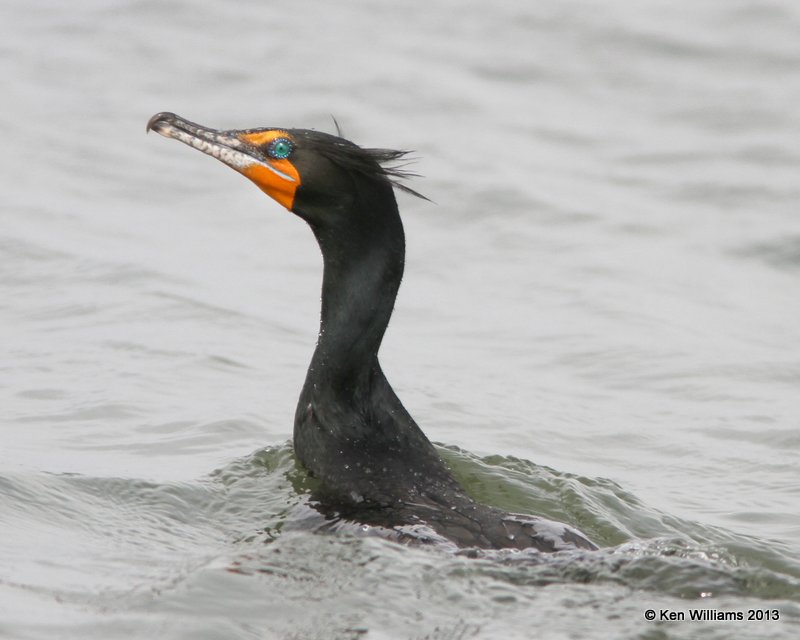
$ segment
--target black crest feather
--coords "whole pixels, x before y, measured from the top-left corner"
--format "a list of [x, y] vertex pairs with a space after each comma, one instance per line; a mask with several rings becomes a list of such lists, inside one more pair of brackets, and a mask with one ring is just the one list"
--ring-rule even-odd
[[418, 174], [406, 169], [410, 161], [409, 155], [414, 152], [397, 150], [360, 147], [344, 138], [316, 131], [306, 130], [302, 132], [306, 143], [313, 147], [315, 151], [347, 170], [390, 183], [394, 187], [408, 194], [430, 201], [427, 197], [405, 185], [401, 181], [417, 177]]

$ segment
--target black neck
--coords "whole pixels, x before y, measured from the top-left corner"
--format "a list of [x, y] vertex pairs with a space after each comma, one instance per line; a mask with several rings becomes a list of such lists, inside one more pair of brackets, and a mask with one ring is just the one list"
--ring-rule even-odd
[[349, 396], [367, 391], [374, 375], [380, 371], [377, 356], [383, 336], [390, 319], [403, 273], [405, 248], [404, 234], [395, 199], [390, 186], [374, 197], [362, 197], [344, 217], [342, 226], [314, 230], [322, 252], [324, 265], [320, 330], [318, 342], [309, 370], [306, 387], [317, 383], [318, 388], [345, 393]]
[[394, 504], [400, 499], [417, 500], [424, 496], [459, 496], [461, 490], [431, 444], [402, 405], [383, 374], [378, 361], [378, 351], [392, 312], [403, 271], [405, 246], [403, 228], [390, 184], [373, 182], [353, 190], [358, 195], [345, 209], [329, 211], [325, 225], [312, 225], [322, 251], [324, 263], [320, 336], [295, 413], [294, 445], [299, 461], [324, 483], [324, 490], [344, 501]]

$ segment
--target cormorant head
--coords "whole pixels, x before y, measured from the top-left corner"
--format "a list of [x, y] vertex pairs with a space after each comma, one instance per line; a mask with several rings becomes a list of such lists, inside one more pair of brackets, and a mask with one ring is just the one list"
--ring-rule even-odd
[[180, 141], [216, 158], [246, 176], [277, 202], [306, 220], [314, 227], [331, 225], [360, 207], [354, 205], [354, 200], [365, 197], [365, 192], [390, 192], [392, 185], [416, 195], [420, 195], [395, 181], [412, 175], [399, 168], [385, 165], [403, 158], [407, 152], [379, 149], [364, 149], [341, 137], [305, 129], [265, 128], [238, 130], [213, 130], [191, 122], [172, 113], [164, 112], [151, 117], [146, 129]]

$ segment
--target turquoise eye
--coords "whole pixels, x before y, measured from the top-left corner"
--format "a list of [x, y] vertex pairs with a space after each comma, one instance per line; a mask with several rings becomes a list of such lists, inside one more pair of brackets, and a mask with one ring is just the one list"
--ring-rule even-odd
[[277, 159], [285, 159], [290, 155], [293, 149], [293, 143], [287, 138], [280, 137], [273, 140], [269, 145], [267, 152], [270, 157]]

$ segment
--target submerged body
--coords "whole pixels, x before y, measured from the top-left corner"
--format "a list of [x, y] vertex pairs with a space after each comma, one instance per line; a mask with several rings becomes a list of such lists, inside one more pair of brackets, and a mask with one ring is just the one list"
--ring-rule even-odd
[[298, 403], [294, 428], [294, 448], [299, 461], [321, 482], [321, 510], [368, 524], [391, 528], [422, 524], [460, 546], [491, 548], [536, 548], [543, 551], [596, 548], [586, 537], [568, 526], [532, 516], [512, 514], [472, 501], [438, 455], [436, 450], [400, 402], [383, 373], [378, 360], [378, 350], [390, 318], [403, 273], [405, 249], [403, 228], [393, 191], [394, 180], [404, 174], [382, 164], [402, 157], [402, 152], [363, 149], [339, 137], [309, 130], [270, 128], [228, 131], [209, 130], [170, 113], [159, 113], [150, 120], [147, 129], [181, 141], [223, 161], [255, 182], [262, 190], [308, 223], [318, 240], [324, 264], [319, 338]]

